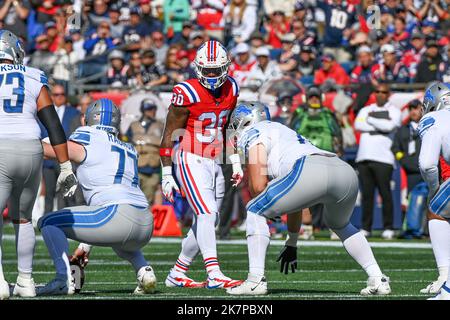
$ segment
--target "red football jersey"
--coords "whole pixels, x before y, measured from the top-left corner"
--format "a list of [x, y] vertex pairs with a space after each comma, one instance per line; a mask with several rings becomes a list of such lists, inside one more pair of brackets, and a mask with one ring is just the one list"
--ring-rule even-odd
[[172, 103], [174, 107], [184, 107], [188, 108], [190, 112], [184, 133], [180, 141], [183, 150], [208, 158], [215, 158], [222, 152], [224, 129], [228, 116], [233, 110], [236, 105], [239, 92], [239, 88], [236, 82], [232, 77], [229, 77], [221, 87], [220, 93], [217, 97], [200, 83], [198, 79], [190, 79], [174, 86], [173, 90]]
[[442, 180], [446, 181], [446, 180], [450, 178], [450, 165], [446, 163], [446, 162], [442, 156], [440, 157], [441, 175]]

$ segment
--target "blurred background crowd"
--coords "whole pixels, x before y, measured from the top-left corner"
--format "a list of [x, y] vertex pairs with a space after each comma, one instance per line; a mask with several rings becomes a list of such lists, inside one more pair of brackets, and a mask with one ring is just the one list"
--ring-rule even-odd
[[[422, 237], [426, 232], [421, 214], [413, 223], [403, 218], [425, 210], [416, 202], [425, 193], [418, 169], [417, 156], [421, 146], [414, 129], [420, 119], [421, 96], [427, 83], [436, 80], [450, 83], [450, 0], [223, 0], [0, 0], [0, 28], [9, 29], [22, 38], [27, 54], [25, 64], [44, 70], [53, 86], [52, 95], [67, 136], [79, 125], [79, 116], [94, 98], [109, 97], [120, 107], [123, 115], [122, 137], [136, 145], [141, 155], [139, 172], [144, 191], [152, 203], [163, 204], [159, 188], [159, 161], [158, 148], [172, 85], [195, 76], [192, 63], [199, 45], [210, 39], [220, 40], [229, 50], [232, 60], [229, 71], [241, 87], [241, 100], [259, 100], [269, 105], [273, 120], [287, 124], [320, 147], [335, 152], [356, 167], [361, 180], [361, 197], [358, 201], [357, 225], [370, 237], [372, 228], [383, 230], [382, 238], [391, 239], [398, 235], [405, 238]], [[237, 190], [228, 186], [219, 231], [220, 238], [229, 238], [230, 228], [241, 225], [245, 220], [245, 204], [249, 197], [245, 185]], [[71, 203], [55, 196], [54, 186], [57, 173], [53, 163], [45, 162], [42, 192], [45, 197], [45, 212]], [[320, 207], [304, 211], [303, 238], [312, 239], [314, 231], [327, 228], [321, 218]], [[363, 122], [368, 118], [392, 120], [391, 130], [378, 129], [370, 122], [371, 130], [358, 123], [358, 117]], [[189, 225], [187, 205], [181, 199], [174, 207], [180, 221]], [[374, 146], [370, 140], [378, 135], [388, 138], [390, 142]], [[273, 223], [272, 232], [283, 232], [284, 222]], [[385, 108], [380, 112], [364, 109], [374, 105]], [[230, 175], [230, 169], [225, 164], [223, 173]], [[82, 202], [82, 196], [69, 201]]]

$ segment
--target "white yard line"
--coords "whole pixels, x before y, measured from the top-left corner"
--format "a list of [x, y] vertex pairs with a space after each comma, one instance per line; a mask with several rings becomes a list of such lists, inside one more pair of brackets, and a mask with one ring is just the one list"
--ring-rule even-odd
[[[374, 248], [394, 248], [417, 249], [430, 249], [432, 244], [428, 243], [416, 243], [394, 242], [369, 242], [370, 246]], [[301, 247], [344, 247], [340, 241], [298, 241], [298, 245]], [[153, 244], [181, 244], [182, 238], [152, 238], [149, 244], [150, 246]], [[248, 245], [245, 239], [241, 240], [218, 240], [216, 244], [225, 245]], [[270, 245], [282, 246], [286, 242], [283, 240], [272, 240]], [[15, 236], [9, 234], [7, 235], [3, 235], [3, 240], [10, 241], [15, 240]], [[38, 236], [35, 238], [39, 241], [43, 241], [42, 236]]]

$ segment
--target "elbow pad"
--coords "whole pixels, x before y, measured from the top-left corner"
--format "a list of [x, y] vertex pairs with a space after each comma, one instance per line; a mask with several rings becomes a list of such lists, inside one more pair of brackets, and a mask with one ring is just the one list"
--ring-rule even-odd
[[43, 108], [36, 113], [38, 117], [47, 130], [51, 145], [53, 146], [65, 143], [67, 142], [66, 136], [64, 131], [57, 113], [52, 104]]

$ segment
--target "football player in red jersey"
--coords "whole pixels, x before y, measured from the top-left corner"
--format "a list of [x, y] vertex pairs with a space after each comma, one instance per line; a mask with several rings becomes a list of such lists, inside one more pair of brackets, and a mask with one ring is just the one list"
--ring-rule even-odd
[[[169, 201], [173, 201], [173, 190], [180, 192], [177, 181], [195, 214], [194, 222], [182, 244], [182, 249], [175, 265], [171, 270], [165, 282], [167, 287], [188, 287], [227, 288], [242, 283], [227, 277], [221, 272], [217, 257], [215, 227], [218, 222], [218, 215], [224, 192], [224, 179], [219, 161], [222, 151], [226, 123], [237, 102], [239, 91], [236, 81], [227, 75], [230, 60], [226, 49], [217, 41], [207, 41], [198, 50], [194, 61], [197, 79], [190, 79], [174, 86], [172, 99], [167, 116], [160, 152], [162, 165], [162, 184], [163, 194]], [[186, 273], [199, 250], [202, 254], [208, 276], [206, 282], [197, 282], [187, 277]], [[233, 177], [235, 182], [239, 182], [243, 175], [238, 154], [231, 156], [233, 167]]]

